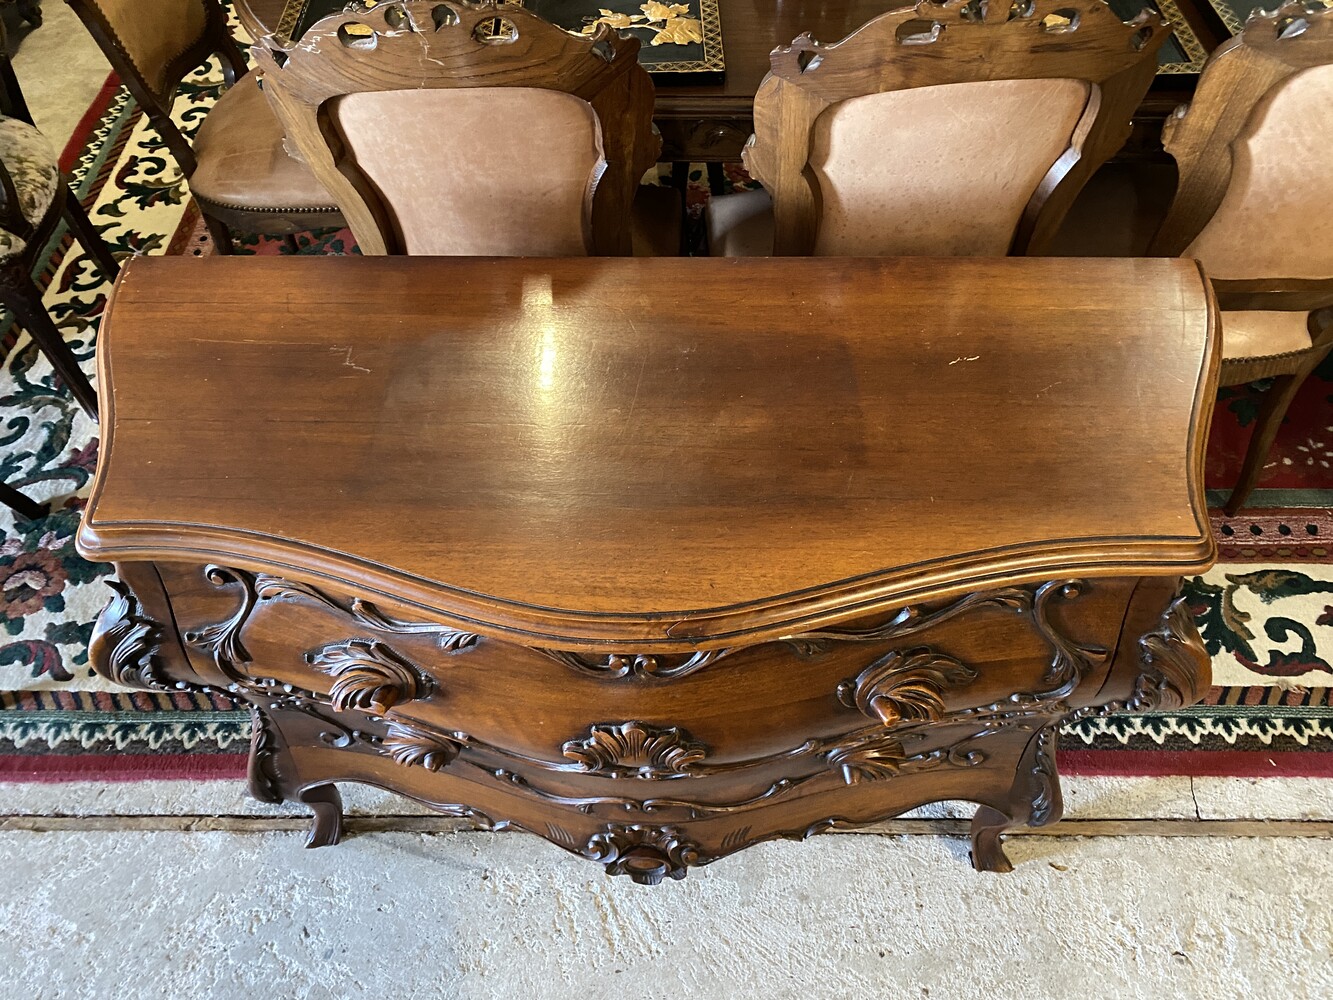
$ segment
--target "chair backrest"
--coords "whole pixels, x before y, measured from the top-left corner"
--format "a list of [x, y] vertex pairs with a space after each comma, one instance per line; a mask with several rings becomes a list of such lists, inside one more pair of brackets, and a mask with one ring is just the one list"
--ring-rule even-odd
[[216, 54], [221, 55], [224, 78], [229, 85], [248, 71], [243, 58], [227, 27], [225, 12], [216, 0], [66, 0], [92, 35], [113, 68], [155, 126], [188, 177], [195, 170], [192, 149], [171, 118], [171, 107], [184, 76]]
[[1153, 79], [1157, 51], [1170, 32], [1157, 14], [1146, 10], [1126, 24], [1101, 0], [923, 0], [916, 7], [894, 10], [875, 18], [841, 41], [824, 46], [806, 34], [776, 51], [755, 100], [755, 132], [743, 154], [747, 167], [774, 197], [776, 254], [900, 255], [998, 255], [1042, 252], [1086, 179], [1128, 138], [1132, 113]]
[[380, 5], [365, 13], [334, 14], [307, 29], [295, 45], [268, 36], [252, 50], [263, 75], [264, 89], [289, 138], [338, 203], [363, 253], [534, 255], [629, 254], [630, 205], [642, 175], [656, 162], [661, 143], [652, 130], [653, 84], [637, 60], [639, 42], [601, 25], [589, 36], [577, 37], [515, 6], [408, 0]]
[[1333, 302], [1333, 200], [1327, 191], [1333, 163], [1333, 8], [1314, 0], [1301, 0], [1271, 12], [1254, 12], [1241, 33], [1214, 52], [1203, 71], [1191, 103], [1178, 109], [1164, 130], [1164, 146], [1178, 163], [1180, 179], [1175, 198], [1150, 252], [1199, 257], [1230, 308], [1315, 309]]

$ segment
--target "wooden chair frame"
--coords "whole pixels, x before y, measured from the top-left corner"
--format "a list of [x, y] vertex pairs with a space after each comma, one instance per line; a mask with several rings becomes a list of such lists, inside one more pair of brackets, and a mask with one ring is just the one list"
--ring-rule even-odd
[[[1219, 209], [1232, 179], [1234, 142], [1243, 135], [1257, 106], [1272, 89], [1303, 70], [1333, 63], [1333, 7], [1297, 0], [1270, 12], [1257, 11], [1250, 16], [1243, 31], [1215, 51], [1206, 64], [1191, 102], [1178, 108], [1163, 129], [1163, 145], [1178, 165], [1180, 178], [1170, 209], [1148, 252], [1156, 256], [1179, 256], [1185, 253]], [[1221, 385], [1237, 385], [1268, 377], [1276, 381], [1265, 395], [1238, 482], [1225, 506], [1228, 514], [1236, 514], [1258, 482], [1265, 458], [1290, 404], [1305, 379], [1333, 350], [1333, 277], [1316, 279], [1275, 276], [1270, 278], [1212, 279], [1222, 311], [1269, 310], [1290, 312], [1307, 311], [1312, 345], [1304, 350], [1259, 357], [1227, 358], [1222, 362]]]
[[[330, 102], [350, 93], [481, 87], [530, 87], [562, 91], [589, 102], [601, 124], [606, 167], [591, 196], [589, 253], [600, 255], [630, 254], [629, 209], [642, 176], [656, 162], [662, 143], [651, 127], [654, 96], [652, 80], [636, 59], [640, 42], [602, 25], [590, 37], [573, 35], [522, 9], [502, 4], [407, 0], [377, 6], [369, 12], [335, 14], [306, 29], [298, 43], [286, 45], [270, 34], [252, 49], [271, 104], [304, 158], [340, 204], [364, 254], [405, 253], [391, 210], [348, 156], [327, 111]], [[497, 19], [513, 28], [505, 37], [494, 39]]]
[[1171, 32], [1158, 14], [1145, 9], [1131, 23], [1122, 22], [1102, 0], [923, 0], [915, 6], [882, 14], [839, 42], [824, 45], [806, 33], [771, 55], [771, 70], [759, 87], [754, 106], [755, 131], [742, 155], [747, 169], [773, 195], [776, 255], [806, 255], [814, 249], [820, 214], [818, 186], [809, 165], [811, 135], [817, 117], [836, 103], [860, 96], [947, 84], [1004, 80], [1077, 79], [1090, 84], [1089, 99], [1069, 146], [1050, 169], [1025, 207], [1010, 250], [1011, 254], [1039, 254], [1045, 250], [1074, 198], [1094, 171], [1123, 145], [1130, 133], [1130, 117], [1153, 80], [1157, 51]]
[[[230, 88], [248, 73], [245, 57], [229, 30], [223, 8], [214, 0], [201, 0], [206, 16], [204, 33], [168, 64], [164, 72], [165, 85], [158, 89], [151, 85], [99, 8], [88, 0], [66, 0], [86, 27], [178, 163], [188, 182], [198, 165], [191, 143], [172, 119], [172, 109], [181, 82], [189, 72], [217, 54], [220, 58], [224, 81]], [[230, 229], [284, 236], [313, 229], [343, 226], [343, 218], [336, 210], [320, 212], [286, 212], [246, 211], [197, 199], [217, 251], [228, 254], [232, 252]]]
[[[13, 312], [16, 322], [25, 329], [84, 411], [96, 421], [98, 413], [96, 392], [43, 304], [43, 294], [31, 275], [62, 217], [100, 271], [111, 281], [118, 275], [118, 265], [88, 217], [84, 207], [62, 178], [48, 208], [35, 224], [26, 219], [19, 208], [16, 187], [4, 163], [0, 161], [0, 186], [5, 198], [0, 210], [0, 226], [26, 242], [22, 251], [0, 262], [0, 300]], [[10, 61], [4, 27], [0, 23], [0, 115], [19, 120], [35, 127]], [[47, 509], [7, 484], [0, 482], [0, 502], [31, 520], [45, 515]]]

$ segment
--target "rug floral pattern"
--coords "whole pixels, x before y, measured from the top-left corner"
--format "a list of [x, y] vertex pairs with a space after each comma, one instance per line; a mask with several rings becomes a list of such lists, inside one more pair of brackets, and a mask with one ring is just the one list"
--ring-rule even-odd
[[[74, 550], [73, 540], [97, 459], [96, 427], [55, 382], [50, 367], [5, 314], [0, 322], [0, 477], [38, 499], [53, 502], [50, 516], [30, 523], [0, 511], [0, 754], [159, 749], [235, 754], [244, 747], [247, 719], [222, 699], [131, 694], [103, 683], [89, 668], [87, 647], [94, 619], [107, 598], [108, 567], [86, 563]], [[1205, 710], [1130, 720], [1089, 720], [1065, 739], [1076, 746], [1113, 738], [1120, 746], [1181, 736], [1196, 747], [1216, 739], [1233, 746], [1241, 736], [1333, 749], [1333, 724], [1326, 694], [1333, 672], [1333, 561], [1227, 564], [1186, 582], [1186, 593], [1215, 664], [1215, 704], [1253, 702], [1255, 690], [1272, 690], [1256, 700], [1283, 707], [1255, 715]], [[113, 95], [71, 173], [79, 195], [96, 194], [91, 215], [117, 256], [199, 251], [206, 242], [178, 168], [123, 88]], [[1322, 503], [1333, 501], [1329, 419], [1333, 366], [1325, 366], [1292, 410], [1293, 418], [1274, 451], [1271, 486]], [[47, 306], [88, 372], [109, 287], [77, 246], [64, 252], [64, 232], [57, 234], [39, 281], [50, 278]], [[221, 73], [210, 65], [189, 77], [176, 104], [176, 119], [188, 134], [195, 130], [220, 91]], [[1218, 408], [1213, 440], [1233, 451], [1246, 432], [1261, 386], [1227, 391]], [[303, 253], [340, 253], [352, 250], [346, 231], [304, 235], [299, 242]], [[1210, 485], [1225, 485], [1235, 461], [1210, 455]], [[280, 242], [241, 236], [242, 252], [281, 253]]]

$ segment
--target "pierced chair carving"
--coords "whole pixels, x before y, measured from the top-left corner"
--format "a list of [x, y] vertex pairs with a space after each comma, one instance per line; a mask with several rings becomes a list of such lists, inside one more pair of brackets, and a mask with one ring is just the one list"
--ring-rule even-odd
[[1126, 24], [1101, 0], [924, 0], [918, 5], [882, 14], [839, 42], [826, 45], [806, 34], [771, 54], [771, 67], [754, 100], [755, 131], [742, 154], [747, 168], [766, 190], [715, 199], [708, 216], [710, 245], [713, 255], [994, 255], [1043, 253], [1074, 198], [1094, 171], [1123, 145], [1130, 132], [1130, 117], [1152, 81], [1158, 50], [1170, 32], [1157, 13], [1146, 10]]
[[637, 60], [639, 42], [601, 26], [589, 37], [574, 36], [515, 6], [407, 1], [327, 17], [306, 30], [299, 43], [287, 47], [270, 35], [251, 50], [264, 75], [266, 93], [293, 142], [339, 203], [361, 249], [365, 254], [574, 255], [623, 255], [631, 252], [631, 208], [643, 174], [655, 163], [662, 143], [652, 130], [653, 84]]
[[[110, 281], [119, 273], [115, 259], [93, 226], [79, 200], [60, 175], [56, 151], [35, 126], [10, 62], [4, 26], [0, 23], [0, 299], [48, 359], [59, 379], [68, 387], [78, 404], [95, 420], [97, 416], [97, 397], [78, 361], [43, 305], [43, 293], [31, 277], [62, 216], [95, 265]], [[45, 515], [46, 507], [0, 481], [0, 502], [31, 519]]]
[[1333, 6], [1310, 0], [1252, 14], [1242, 32], [1215, 52], [1206, 65], [1191, 103], [1178, 109], [1164, 128], [1163, 144], [1179, 165], [1180, 179], [1176, 195], [1150, 252], [1156, 255], [1197, 257], [1212, 280], [1222, 311], [1222, 385], [1235, 385], [1272, 377], [1237, 482], [1225, 506], [1230, 515], [1241, 509], [1262, 475], [1264, 462], [1289, 406], [1306, 378], [1333, 351], [1333, 203], [1326, 191], [1333, 154]]
[[[218, 253], [232, 253], [231, 229], [283, 237], [295, 251], [295, 232], [345, 225], [334, 201], [302, 160], [287, 153], [283, 134], [226, 23], [225, 12], [216, 0], [68, 0], [175, 158], [202, 213]], [[172, 119], [172, 106], [185, 75], [218, 54], [228, 88], [209, 111], [192, 144]]]

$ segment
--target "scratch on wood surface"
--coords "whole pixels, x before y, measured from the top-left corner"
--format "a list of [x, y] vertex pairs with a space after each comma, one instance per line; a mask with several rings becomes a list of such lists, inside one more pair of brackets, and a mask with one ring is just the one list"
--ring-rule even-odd
[[979, 359], [979, 355], [977, 356], [961, 356], [948, 363], [951, 366], [961, 362], [971, 362]]
[[[355, 364], [352, 358], [353, 347], [350, 346], [346, 348], [346, 355], [342, 365], [364, 373], [371, 373], [370, 369]], [[336, 353], [340, 350], [337, 346], [328, 348], [332, 353]]]

